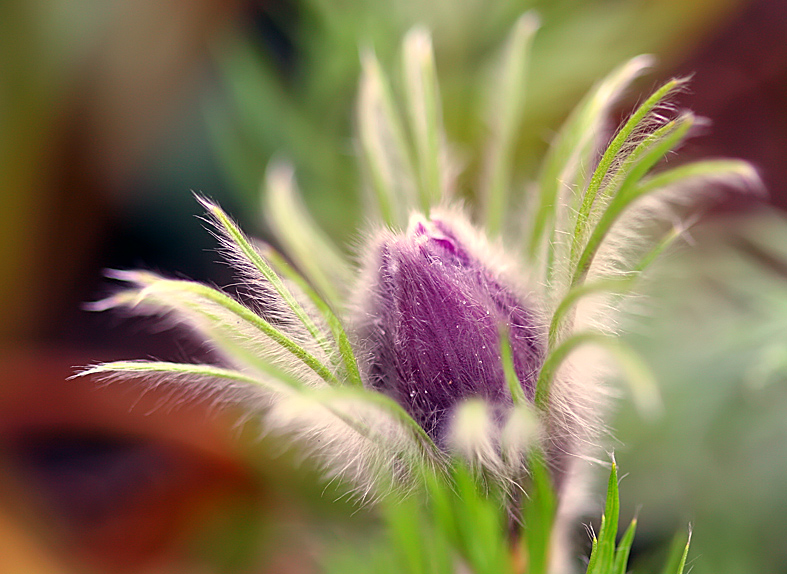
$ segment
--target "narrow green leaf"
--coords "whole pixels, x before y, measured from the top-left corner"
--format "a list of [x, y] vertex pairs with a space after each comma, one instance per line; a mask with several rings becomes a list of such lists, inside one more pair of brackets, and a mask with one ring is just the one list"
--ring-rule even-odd
[[354, 351], [342, 323], [327, 303], [311, 286], [281, 255], [269, 246], [265, 245], [265, 257], [271, 264], [276, 271], [297, 285], [306, 296], [310, 299], [326, 321], [338, 346], [339, 352], [350, 383], [355, 386], [362, 387], [363, 385]]
[[457, 461], [454, 468], [454, 478], [456, 493], [454, 497], [454, 513], [458, 531], [459, 549], [472, 572], [480, 574], [496, 574], [508, 570], [508, 545], [506, 541], [506, 526], [504, 522], [504, 513], [500, 512], [500, 502], [496, 497], [496, 492], [490, 492], [491, 485], [483, 483], [475, 472], [460, 461]]
[[595, 201], [591, 209], [591, 213], [596, 215], [604, 209], [612, 198], [620, 194], [625, 194], [628, 189], [638, 182], [668, 153], [678, 146], [686, 137], [690, 129], [696, 123], [696, 117], [690, 112], [686, 112], [675, 119], [665, 123], [648, 134], [622, 159], [609, 180], [600, 188]]
[[[598, 540], [594, 533], [592, 538], [591, 545], [591, 552], [588, 564], [586, 571], [587, 574], [593, 574], [598, 571], [597, 566], [599, 557]], [[603, 523], [603, 516], [602, 518], [602, 525]]]
[[572, 283], [577, 284], [583, 280], [600, 246], [614, 224], [620, 216], [633, 202], [650, 193], [695, 177], [727, 179], [738, 178], [744, 182], [758, 182], [757, 174], [747, 162], [733, 160], [710, 160], [690, 164], [671, 169], [653, 176], [633, 187], [619, 193], [610, 203], [595, 226], [578, 262]]
[[676, 225], [658, 241], [659, 242], [646, 253], [640, 259], [631, 269], [632, 273], [640, 274], [649, 268], [660, 256], [666, 250], [684, 233], [685, 227]]
[[359, 139], [364, 165], [369, 175], [377, 206], [383, 221], [390, 227], [405, 227], [410, 210], [415, 209], [415, 179], [410, 152], [399, 116], [395, 110], [389, 86], [373, 53], [368, 50], [361, 55], [362, 70], [357, 108]]
[[[598, 212], [605, 210], [604, 214], [615, 203], [624, 203], [631, 194], [629, 190], [661, 159], [684, 139], [695, 121], [693, 114], [687, 113], [675, 120], [667, 123], [642, 141], [626, 159], [615, 179], [615, 183], [610, 191], [603, 189], [599, 191], [597, 204], [590, 207]], [[575, 270], [572, 279], [572, 285], [576, 285], [584, 279], [603, 238], [597, 234], [592, 226], [595, 221], [585, 218], [583, 227], [579, 225], [579, 219], [572, 242], [571, 261]], [[585, 243], [589, 232], [592, 238]]]
[[627, 566], [631, 548], [636, 530], [637, 520], [634, 518], [624, 533], [619, 544], [615, 554], [615, 558], [613, 568], [611, 574], [626, 574]]
[[[194, 364], [148, 361], [116, 361], [92, 366], [83, 370], [72, 377], [95, 376], [114, 379], [133, 378], [140, 378], [148, 380], [154, 385], [160, 382], [173, 383], [183, 383], [185, 393], [194, 388], [196, 397], [200, 395], [202, 391], [211, 396], [224, 390], [217, 383], [229, 383], [258, 388], [277, 398], [291, 396], [295, 393], [303, 394], [307, 389], [299, 380], [269, 363], [263, 367], [263, 377], [253, 377], [235, 370], [222, 368], [207, 364]], [[229, 391], [228, 396], [233, 397], [233, 391]]]
[[327, 399], [338, 397], [356, 398], [380, 409], [399, 422], [417, 441], [427, 458], [433, 461], [441, 460], [446, 457], [421, 426], [394, 400], [387, 396], [377, 392], [361, 388], [347, 387], [331, 388], [315, 389], [311, 395], [318, 398], [323, 397]]
[[252, 245], [240, 229], [220, 207], [201, 196], [196, 196], [198, 201], [212, 216], [220, 228], [245, 257], [270, 284], [318, 343], [328, 357], [332, 356], [335, 351], [319, 328], [301, 305], [297, 301], [281, 279]]
[[675, 571], [674, 570], [675, 574], [683, 574], [685, 567], [690, 546], [692, 534], [691, 530], [688, 531], [687, 541], [682, 553], [681, 558]]
[[340, 306], [345, 289], [352, 283], [353, 274], [348, 262], [331, 241], [312, 219], [307, 210], [302, 204], [297, 193], [292, 167], [283, 163], [275, 162], [269, 165], [266, 176], [267, 191], [265, 195], [266, 205], [265, 214], [271, 227], [299, 268], [325, 299], [334, 307]]
[[[206, 334], [209, 340], [222, 341], [221, 329], [233, 330], [226, 322], [211, 312], [213, 308], [221, 309], [232, 317], [255, 329], [286, 350], [310, 368], [329, 384], [338, 385], [338, 380], [322, 362], [296, 342], [264, 319], [229, 296], [222, 292], [202, 284], [189, 281], [164, 279], [151, 273], [127, 271], [116, 271], [111, 274], [112, 278], [136, 284], [140, 289], [122, 292], [108, 299], [93, 305], [93, 310], [102, 310], [119, 306], [127, 306], [134, 307], [142, 303], [151, 305], [158, 310], [164, 310], [176, 312], [183, 319], [188, 321]], [[239, 347], [235, 345], [230, 351]]]
[[612, 570], [614, 559], [616, 538], [617, 534], [619, 517], [619, 501], [617, 467], [613, 458], [608, 484], [608, 488], [605, 507], [601, 527], [598, 538], [598, 556], [595, 566], [594, 571], [588, 571], [592, 574], [607, 574]]
[[424, 558], [423, 531], [419, 527], [424, 521], [420, 511], [420, 507], [417, 501], [412, 497], [399, 500], [396, 504], [389, 504], [386, 514], [388, 530], [393, 546], [398, 552], [399, 558], [402, 562], [403, 572], [410, 574], [428, 574]]
[[592, 208], [602, 184], [609, 174], [614, 162], [625, 145], [637, 129], [641, 129], [642, 122], [671, 94], [680, 88], [688, 81], [684, 79], [674, 79], [668, 82], [647, 99], [643, 104], [639, 106], [619, 130], [604, 152], [584, 194], [582, 203], [577, 214], [573, 242], [571, 251], [572, 255], [579, 250], [579, 246], [584, 238], [586, 229]]
[[505, 215], [509, 209], [511, 166], [515, 137], [521, 123], [524, 102], [525, 80], [532, 39], [539, 25], [537, 16], [529, 11], [518, 19], [505, 47], [498, 79], [490, 85], [492, 108], [489, 113], [491, 134], [487, 146], [487, 155], [482, 184], [482, 193], [485, 224], [485, 228], [493, 237], [500, 233]]
[[601, 279], [592, 283], [578, 285], [570, 290], [560, 302], [554, 311], [550, 325], [548, 337], [548, 349], [554, 348], [558, 341], [561, 329], [569, 313], [582, 298], [590, 295], [602, 293], [624, 293], [630, 290], [632, 284], [637, 276], [626, 276], [624, 277], [613, 277]]
[[612, 354], [617, 364], [621, 369], [632, 393], [635, 403], [644, 414], [654, 416], [661, 410], [661, 401], [657, 386], [651, 372], [635, 352], [631, 350], [615, 337], [594, 332], [582, 332], [570, 336], [548, 354], [539, 374], [536, 385], [535, 405], [541, 412], [546, 412], [549, 407], [549, 398], [550, 388], [555, 376], [565, 360], [579, 347], [589, 344], [597, 345]]
[[552, 529], [557, 509], [557, 499], [552, 484], [549, 472], [541, 452], [533, 452], [530, 458], [528, 467], [532, 482], [531, 487], [528, 491], [529, 497], [525, 502], [523, 512], [524, 526], [523, 531], [524, 545], [528, 553], [528, 574], [547, 574], [549, 566]]
[[680, 237], [684, 230], [683, 226], [674, 226], [671, 230], [637, 261], [631, 267], [627, 275], [606, 277], [590, 283], [581, 283], [571, 289], [559, 303], [553, 314], [548, 335], [548, 349], [553, 349], [559, 341], [559, 337], [572, 311], [577, 303], [586, 296], [603, 293], [619, 295], [624, 295], [630, 291], [643, 272], [666, 250]]
[[[192, 376], [202, 378], [213, 378], [227, 380], [252, 385], [259, 385], [259, 380], [237, 371], [206, 364], [195, 364], [149, 361], [116, 361], [92, 366], [81, 371], [73, 377], [79, 377], [106, 374], [146, 375], [157, 374], [170, 375], [179, 377], [186, 376]], [[299, 384], [297, 388], [303, 388]]]
[[511, 397], [515, 406], [527, 404], [528, 402], [521, 384], [516, 374], [510, 342], [508, 329], [502, 324], [499, 331], [501, 360], [505, 378]]
[[660, 172], [643, 181], [632, 193], [631, 200], [645, 195], [655, 190], [671, 186], [692, 178], [718, 179], [722, 181], [737, 179], [743, 184], [757, 188], [762, 185], [756, 170], [747, 162], [739, 160], [706, 160], [688, 164]]
[[430, 208], [441, 201], [444, 186], [442, 168], [443, 157], [442, 142], [442, 116], [440, 98], [435, 69], [431, 38], [428, 31], [421, 27], [415, 27], [407, 33], [403, 43], [403, 63], [405, 96], [411, 133], [414, 139], [420, 183], [419, 188], [419, 197], [422, 211], [428, 216]]
[[686, 533], [681, 532], [676, 534], [671, 544], [667, 560], [663, 570], [663, 574], [683, 574], [690, 544], [691, 538], [691, 529]]
[[454, 515], [454, 510], [452, 502], [452, 497], [456, 494], [451, 490], [451, 485], [443, 474], [430, 473], [425, 476], [426, 487], [433, 515], [438, 527], [447, 537], [450, 543], [455, 547], [459, 545], [459, 533], [457, 529], [458, 522]]
[[[428, 514], [426, 518], [429, 522], [429, 539], [421, 541], [421, 546], [429, 553], [429, 574], [454, 574], [455, 568], [456, 550], [460, 544], [458, 529], [458, 521], [454, 514], [455, 493], [452, 489], [453, 484], [448, 475], [450, 470], [444, 467], [430, 472], [424, 475], [425, 490], [427, 497], [427, 504]], [[397, 497], [393, 497], [392, 503], [396, 504]]]
[[543, 162], [539, 178], [539, 195], [529, 239], [527, 243], [527, 252], [531, 260], [535, 259], [545, 238], [548, 248], [553, 244], [555, 216], [560, 187], [572, 189], [578, 185], [577, 177], [581, 170], [591, 164], [595, 140], [611, 109], [627, 86], [646, 69], [652, 65], [653, 59], [649, 56], [638, 56], [612, 72], [592, 91], [579, 104], [565, 123], [549, 149]]

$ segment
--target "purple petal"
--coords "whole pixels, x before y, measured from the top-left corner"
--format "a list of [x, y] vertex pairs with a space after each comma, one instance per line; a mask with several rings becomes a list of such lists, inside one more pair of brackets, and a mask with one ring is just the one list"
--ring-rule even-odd
[[415, 220], [406, 234], [389, 238], [378, 245], [373, 264], [371, 294], [366, 302], [358, 332], [364, 354], [367, 384], [395, 398], [434, 439], [440, 443], [453, 408], [461, 399], [480, 396], [495, 405], [512, 404], [500, 358], [499, 328], [502, 324], [508, 328], [516, 373], [528, 398], [534, 399], [536, 374], [544, 356], [541, 336], [532, 312], [521, 297], [470, 251], [452, 226], [444, 220]]

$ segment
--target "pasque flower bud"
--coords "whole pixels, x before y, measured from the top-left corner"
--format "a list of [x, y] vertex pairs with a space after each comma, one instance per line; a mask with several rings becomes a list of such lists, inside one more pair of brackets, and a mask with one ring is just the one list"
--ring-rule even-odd
[[[427, 32], [417, 29], [408, 35], [403, 47], [406, 118], [399, 117], [388, 83], [372, 56], [367, 56], [358, 105], [359, 143], [371, 193], [369, 217], [379, 226], [363, 249], [360, 274], [315, 224], [301, 204], [291, 170], [274, 165], [268, 172], [266, 213], [298, 271], [272, 249], [260, 250], [216, 204], [201, 198], [230, 262], [239, 270], [245, 296], [238, 298], [209, 286], [143, 272], [112, 272], [127, 287], [91, 308], [127, 307], [138, 313], [163, 316], [192, 330], [214, 350], [221, 364], [121, 361], [94, 366], [82, 372], [102, 377], [142, 378], [249, 403], [250, 409], [261, 408], [266, 431], [298, 444], [330, 480], [341, 478], [360, 501], [395, 492], [407, 492], [450, 477], [456, 454], [484, 482], [506, 490], [505, 513], [518, 519], [517, 492], [531, 492], [544, 461], [560, 500], [558, 526], [572, 520], [573, 485], [582, 483], [578, 462], [603, 432], [604, 383], [587, 346], [607, 351], [620, 364], [642, 405], [658, 405], [657, 394], [642, 362], [616, 337], [615, 312], [649, 266], [681, 235], [680, 213], [690, 197], [710, 192], [713, 182], [756, 184], [757, 174], [744, 161], [710, 160], [649, 171], [685, 140], [696, 120], [692, 113], [664, 114], [665, 104], [686, 80], [670, 80], [643, 102], [600, 150], [594, 146], [624, 88], [650, 63], [637, 57], [614, 71], [583, 100], [556, 137], [532, 186], [522, 186], [511, 172], [517, 127], [522, 64], [535, 23], [524, 16], [512, 37], [503, 68], [506, 81], [489, 86], [500, 93], [500, 113], [492, 125], [481, 185], [478, 228], [458, 209], [435, 208], [452, 200], [455, 162], [442, 129], [439, 92]], [[488, 237], [500, 237], [510, 230], [507, 239], [523, 251], [510, 262]], [[530, 189], [526, 211], [517, 211], [513, 189]], [[347, 299], [350, 277], [357, 277], [353, 294]], [[408, 226], [404, 214], [418, 210], [429, 215], [412, 215]]]
[[533, 401], [537, 374], [543, 359], [544, 347], [541, 327], [533, 304], [492, 263], [496, 258], [488, 244], [456, 213], [442, 213], [429, 219], [414, 214], [406, 234], [381, 233], [369, 255], [358, 291], [361, 304], [357, 314], [356, 328], [367, 384], [397, 400], [438, 444], [445, 445], [445, 435], [454, 408], [460, 401], [472, 397], [483, 398], [495, 408], [510, 405], [512, 401], [506, 382], [500, 352], [500, 330], [505, 328], [509, 334], [515, 371], [527, 398]]

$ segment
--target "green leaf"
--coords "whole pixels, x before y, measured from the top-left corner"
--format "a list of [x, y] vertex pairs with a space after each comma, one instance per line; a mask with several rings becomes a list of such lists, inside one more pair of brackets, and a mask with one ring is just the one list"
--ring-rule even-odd
[[597, 556], [592, 569], [588, 568], [588, 574], [607, 574], [612, 570], [615, 556], [615, 546], [617, 534], [619, 517], [619, 500], [617, 467], [613, 458], [608, 484], [607, 497], [596, 549]]
[[646, 69], [652, 65], [652, 58], [648, 56], [638, 56], [615, 70], [580, 102], [563, 126], [549, 149], [543, 162], [539, 178], [539, 195], [529, 239], [527, 245], [527, 252], [531, 260], [535, 260], [541, 246], [546, 239], [548, 249], [552, 249], [557, 206], [561, 188], [572, 190], [580, 184], [578, 178], [583, 168], [591, 165], [596, 137], [614, 105], [627, 86]]
[[640, 274], [647, 270], [660, 256], [665, 251], [683, 234], [687, 226], [685, 225], [676, 225], [668, 232], [647, 252], [631, 268], [632, 273]]
[[473, 572], [480, 574], [495, 574], [508, 570], [508, 547], [506, 540], [505, 512], [501, 512], [501, 505], [492, 492], [489, 491], [490, 485], [483, 485], [472, 470], [459, 461], [454, 466], [454, 477], [456, 493], [453, 499], [459, 538], [459, 549]]
[[[591, 545], [591, 552], [589, 560], [587, 569], [586, 570], [587, 574], [591, 574], [597, 570], [598, 557], [598, 540], [594, 533], [593, 535]], [[604, 521], [603, 516], [602, 517], [602, 526]]]
[[[594, 257], [611, 226], [611, 222], [607, 213], [617, 214], [634, 199], [630, 191], [653, 166], [686, 137], [695, 120], [693, 114], [688, 113], [666, 124], [645, 138], [626, 159], [614, 178], [614, 182], [599, 192], [598, 204], [591, 206], [596, 212], [604, 211], [600, 221], [592, 228], [594, 221], [585, 219], [585, 225], [580, 227], [579, 218], [572, 245], [571, 259], [574, 269], [571, 286], [581, 283], [587, 274]], [[590, 238], [585, 244], [585, 238], [590, 232]]]
[[413, 498], [407, 498], [390, 505], [386, 514], [388, 530], [393, 546], [397, 551], [397, 556], [401, 561], [402, 571], [411, 574], [429, 574], [425, 558], [425, 548], [422, 528], [418, 528], [423, 522], [418, 501]]
[[749, 163], [733, 160], [710, 160], [690, 164], [671, 169], [648, 178], [632, 188], [623, 190], [612, 200], [595, 226], [578, 262], [572, 283], [579, 283], [585, 276], [598, 249], [614, 224], [624, 211], [635, 201], [654, 191], [695, 178], [717, 179], [721, 181], [733, 182], [739, 180], [747, 184], [760, 181]]
[[657, 386], [650, 370], [636, 354], [615, 337], [594, 332], [582, 332], [570, 336], [547, 355], [538, 377], [536, 387], [535, 405], [542, 412], [548, 412], [550, 387], [558, 371], [564, 362], [577, 348], [589, 344], [597, 345], [612, 354], [617, 364], [624, 372], [624, 377], [632, 392], [635, 403], [644, 414], [654, 416], [661, 410], [661, 401]]
[[326, 321], [338, 346], [340, 356], [350, 383], [355, 386], [362, 387], [363, 385], [354, 351], [342, 323], [327, 303], [295, 269], [276, 251], [266, 244], [263, 246], [265, 257], [271, 264], [275, 270], [298, 286], [301, 290], [312, 302]]
[[644, 121], [663, 101], [688, 81], [684, 79], [674, 79], [668, 82], [647, 99], [628, 119], [619, 130], [604, 152], [583, 196], [582, 202], [577, 213], [571, 252], [573, 259], [585, 237], [591, 211], [604, 181], [608, 178], [615, 161], [619, 160], [619, 155], [636, 130], [641, 129]]
[[675, 571], [673, 572], [676, 574], [683, 574], [684, 572], [691, 541], [692, 534], [690, 529], [686, 540], [687, 541], [682, 553], [681, 558]]
[[444, 186], [442, 166], [444, 159], [441, 104], [435, 69], [430, 33], [424, 27], [414, 27], [407, 34], [403, 43], [403, 78], [410, 130], [415, 142], [416, 158], [420, 180], [419, 197], [422, 211], [428, 215], [431, 207], [439, 203], [442, 197]]
[[335, 350], [328, 342], [325, 336], [306, 311], [295, 299], [284, 283], [255, 248], [251, 244], [239, 228], [220, 207], [201, 196], [197, 196], [197, 200], [211, 215], [218, 228], [229, 242], [229, 247], [233, 248], [249, 261], [262, 276], [268, 282], [323, 349], [327, 356], [331, 356]]
[[531, 487], [528, 491], [528, 497], [525, 502], [523, 510], [524, 527], [522, 536], [524, 540], [523, 544], [528, 553], [528, 574], [547, 574], [549, 566], [550, 551], [552, 531], [557, 509], [557, 499], [552, 484], [549, 472], [541, 452], [535, 452], [531, 455], [528, 467], [531, 478]]
[[505, 325], [501, 325], [499, 330], [501, 361], [505, 378], [510, 395], [515, 406], [528, 404], [522, 385], [516, 374], [510, 342], [510, 338], [508, 330]]
[[395, 109], [389, 86], [376, 58], [370, 50], [362, 54], [362, 74], [360, 82], [357, 109], [359, 141], [361, 149], [362, 166], [368, 174], [378, 210], [384, 222], [391, 227], [406, 227], [409, 212], [415, 208], [416, 180], [413, 169], [410, 151], [399, 116]]
[[630, 291], [643, 272], [666, 250], [680, 237], [684, 230], [683, 226], [674, 226], [671, 230], [637, 261], [631, 267], [627, 275], [619, 276], [603, 277], [590, 283], [581, 283], [570, 289], [568, 293], [560, 301], [553, 314], [548, 335], [548, 349], [553, 349], [560, 340], [560, 335], [566, 328], [566, 323], [570, 323], [571, 312], [579, 301], [585, 297], [596, 294], [605, 294], [623, 296]]
[[628, 203], [636, 198], [641, 197], [655, 190], [675, 185], [694, 178], [698, 178], [728, 182], [758, 188], [762, 186], [759, 176], [754, 168], [747, 162], [739, 160], [707, 160], [695, 162], [660, 172], [643, 181], [636, 189], [632, 190]]
[[505, 47], [498, 78], [490, 84], [492, 108], [489, 112], [490, 122], [490, 137], [487, 143], [487, 154], [482, 183], [482, 192], [485, 228], [492, 237], [500, 233], [505, 216], [509, 209], [509, 198], [511, 183], [511, 164], [516, 136], [521, 123], [524, 100], [525, 80], [533, 37], [539, 25], [537, 16], [529, 11], [518, 19]]
[[663, 570], [663, 574], [683, 574], [691, 541], [691, 529], [686, 534], [682, 533], [677, 534], [673, 540], [670, 549], [667, 561]]
[[[319, 402], [328, 403], [334, 401], [348, 400], [368, 404], [392, 419], [412, 437], [426, 460], [435, 461], [443, 460], [445, 456], [421, 426], [394, 400], [387, 396], [377, 392], [361, 388], [348, 387], [315, 389], [309, 393], [309, 397]], [[419, 471], [425, 469], [414, 469]]]
[[602, 293], [624, 293], [630, 290], [636, 276], [626, 276], [624, 277], [614, 277], [606, 278], [590, 283], [577, 285], [570, 290], [560, 302], [554, 311], [550, 325], [548, 337], [548, 348], [553, 349], [558, 342], [562, 327], [569, 313], [582, 298], [590, 295]]
[[275, 162], [269, 165], [266, 176], [267, 193], [265, 195], [267, 220], [274, 231], [300, 270], [328, 302], [335, 307], [339, 307], [348, 286], [352, 283], [353, 273], [345, 258], [313, 220], [305, 207], [301, 202], [297, 192], [292, 168], [285, 163]]
[[[206, 364], [195, 364], [147, 361], [116, 361], [93, 366], [79, 372], [75, 377], [89, 376], [110, 374], [115, 375], [140, 376], [162, 375], [176, 379], [196, 380], [203, 379], [217, 379], [252, 385], [257, 385], [261, 384], [260, 380], [237, 371]], [[286, 387], [299, 390], [303, 389], [303, 385], [289, 377], [275, 377], [276, 381], [284, 383]], [[283, 387], [274, 385], [269, 389], [275, 392], [281, 392]], [[270, 384], [267, 380], [264, 384]]]
[[624, 533], [616, 551], [612, 574], [626, 574], [628, 560], [636, 529], [637, 522], [636, 518], [634, 518]]
[[112, 297], [92, 305], [92, 310], [103, 310], [120, 306], [132, 307], [136, 310], [153, 314], [174, 313], [179, 320], [198, 330], [206, 340], [225, 352], [230, 359], [234, 358], [255, 368], [267, 369], [266, 365], [278, 360], [265, 341], [270, 341], [294, 356], [327, 383], [333, 385], [340, 384], [332, 372], [316, 357], [288, 335], [223, 292], [196, 282], [164, 279], [152, 273], [128, 271], [113, 271], [110, 277], [134, 284], [136, 288], [121, 292]]

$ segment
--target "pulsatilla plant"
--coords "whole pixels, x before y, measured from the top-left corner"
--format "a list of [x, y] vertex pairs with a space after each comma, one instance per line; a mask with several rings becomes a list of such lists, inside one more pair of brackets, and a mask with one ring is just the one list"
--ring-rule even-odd
[[[219, 364], [126, 361], [96, 365], [82, 373], [177, 384], [260, 410], [267, 429], [299, 445], [330, 478], [338, 477], [359, 500], [397, 500], [426, 494], [435, 506], [450, 561], [428, 559], [425, 571], [456, 571], [459, 563], [475, 572], [543, 571], [548, 561], [551, 523], [568, 515], [584, 457], [602, 432], [606, 389], [596, 355], [611, 356], [620, 367], [644, 410], [658, 408], [658, 395], [642, 363], [615, 336], [615, 313], [654, 260], [682, 235], [681, 215], [716, 183], [750, 186], [758, 180], [751, 167], [741, 161], [715, 160], [671, 166], [664, 159], [689, 136], [698, 118], [671, 108], [668, 101], [686, 80], [670, 80], [646, 99], [611, 136], [606, 131], [607, 117], [626, 89], [651, 63], [641, 56], [617, 68], [582, 100], [550, 145], [536, 181], [527, 187], [515, 184], [512, 160], [522, 105], [530, 41], [537, 27], [532, 14], [521, 17], [501, 54], [499, 79], [491, 85], [487, 149], [475, 206], [462, 205], [456, 187], [457, 162], [442, 130], [441, 105], [429, 34], [416, 28], [405, 37], [402, 54], [401, 104], [371, 51], [365, 53], [357, 107], [358, 151], [367, 186], [368, 220], [355, 260], [345, 257], [317, 227], [298, 199], [292, 171], [282, 163], [268, 167], [266, 215], [288, 257], [247, 238], [229, 216], [208, 199], [198, 197], [246, 291], [243, 301], [206, 285], [139, 271], [111, 271], [126, 287], [93, 308], [127, 307], [140, 314], [163, 315], [195, 332], [215, 349]], [[609, 516], [590, 571], [625, 572], [625, 557], [613, 547], [618, 518]], [[462, 520], [481, 529], [483, 520], [467, 519], [470, 505], [497, 526], [490, 545], [510, 550], [477, 554], [473, 532], [462, 532]], [[519, 563], [507, 558], [513, 547], [530, 556]], [[401, 568], [420, 571], [411, 562]]]

